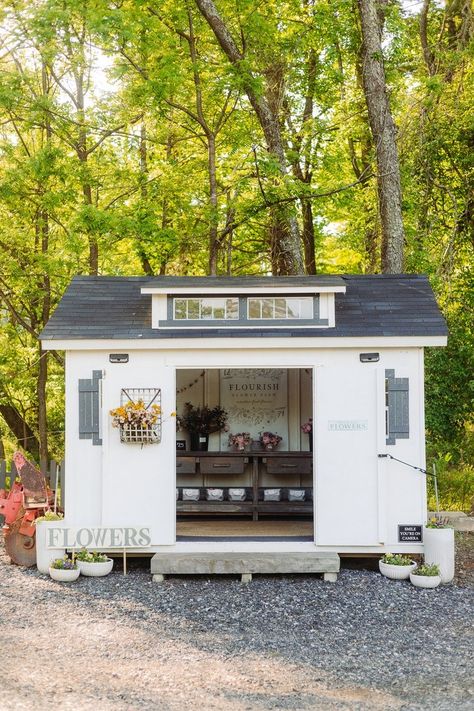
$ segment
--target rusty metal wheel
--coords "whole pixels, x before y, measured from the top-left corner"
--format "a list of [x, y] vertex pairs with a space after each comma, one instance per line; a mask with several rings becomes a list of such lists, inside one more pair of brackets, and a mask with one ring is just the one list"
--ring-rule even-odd
[[30, 567], [36, 564], [36, 545], [35, 536], [32, 537], [21, 534], [18, 529], [21, 522], [17, 521], [12, 525], [8, 531], [5, 531], [5, 535], [4, 539], [6, 552], [10, 556], [12, 563], [22, 566]]

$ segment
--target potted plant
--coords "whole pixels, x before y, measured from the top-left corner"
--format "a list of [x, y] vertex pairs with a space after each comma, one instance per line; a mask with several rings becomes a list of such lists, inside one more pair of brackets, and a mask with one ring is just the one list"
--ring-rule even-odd
[[313, 422], [312, 418], [309, 418], [307, 422], [303, 423], [301, 426], [301, 431], [306, 434], [308, 434], [309, 442], [309, 451], [313, 451]]
[[62, 582], [72, 582], [78, 579], [80, 572], [79, 568], [76, 562], [71, 559], [66, 555], [64, 557], [55, 559], [51, 563], [49, 569], [50, 577], [54, 580]]
[[275, 433], [270, 432], [266, 431], [267, 432], [260, 433], [260, 441], [264, 450], [271, 450], [276, 449], [282, 438], [281, 436]]
[[252, 439], [250, 433], [246, 432], [241, 432], [243, 433], [229, 434], [229, 446], [236, 450], [240, 451], [244, 451], [247, 446], [247, 448], [251, 445]]
[[159, 424], [161, 416], [161, 407], [157, 404], [153, 404], [147, 407], [141, 398], [137, 402], [129, 401], [125, 404], [111, 410], [109, 414], [112, 416], [112, 426], [120, 429], [120, 439], [122, 442], [146, 444], [145, 443], [159, 442]]
[[183, 413], [179, 418], [179, 423], [182, 428], [190, 433], [191, 447], [191, 451], [207, 451], [209, 434], [216, 433], [226, 429], [228, 414], [225, 409], [219, 406], [211, 408], [207, 406], [194, 406], [189, 402], [185, 404]]
[[63, 514], [48, 510], [43, 515], [36, 518], [34, 522], [36, 529], [36, 533], [35, 537], [36, 543], [36, 562], [38, 571], [43, 574], [48, 574], [51, 561], [63, 557], [66, 551], [65, 548], [58, 547], [52, 548], [48, 548], [48, 530], [57, 526], [58, 522], [63, 520]]
[[431, 589], [438, 587], [441, 582], [440, 570], [438, 565], [425, 563], [410, 573], [410, 582], [417, 587]]
[[82, 575], [90, 577], [102, 577], [107, 575], [112, 571], [113, 565], [113, 560], [106, 555], [95, 551], [89, 551], [84, 548], [76, 555], [77, 564], [81, 574]]
[[417, 564], [409, 558], [404, 555], [387, 553], [379, 561], [379, 569], [382, 575], [390, 579], [397, 580], [401, 580], [408, 579], [412, 571], [416, 568]]
[[451, 582], [454, 578], [455, 566], [455, 552], [454, 529], [448, 523], [448, 519], [437, 516], [431, 518], [427, 523], [424, 529], [424, 559], [426, 564], [435, 564], [439, 565], [441, 581], [444, 584]]

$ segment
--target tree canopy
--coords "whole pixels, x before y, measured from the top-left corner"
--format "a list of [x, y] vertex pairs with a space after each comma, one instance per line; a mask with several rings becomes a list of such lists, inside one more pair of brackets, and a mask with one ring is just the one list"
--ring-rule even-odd
[[473, 281], [474, 277], [474, 113], [473, 9], [470, 0], [419, 1], [373, 0], [268, 0], [264, 2], [213, 0], [0, 0], [0, 242], [3, 254], [0, 276], [2, 323], [0, 350], [0, 430], [7, 447], [17, 439], [37, 458], [62, 455], [62, 354], [41, 352], [37, 337], [73, 274], [277, 274], [405, 271], [427, 272], [451, 327], [449, 349], [428, 352], [427, 421], [432, 443], [460, 448], [471, 431], [474, 391]]

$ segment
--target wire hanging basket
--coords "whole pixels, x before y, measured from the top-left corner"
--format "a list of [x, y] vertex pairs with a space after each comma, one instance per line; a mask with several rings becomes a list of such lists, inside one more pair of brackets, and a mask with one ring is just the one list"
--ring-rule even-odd
[[161, 388], [122, 388], [120, 397], [121, 409], [125, 410], [129, 409], [134, 413], [136, 421], [126, 421], [119, 424], [120, 438], [121, 442], [141, 445], [161, 442], [162, 423], [161, 408]]

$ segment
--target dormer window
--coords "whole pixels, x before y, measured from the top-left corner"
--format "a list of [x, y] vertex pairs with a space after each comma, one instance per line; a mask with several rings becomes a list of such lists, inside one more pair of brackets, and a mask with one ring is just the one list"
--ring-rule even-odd
[[173, 302], [174, 314], [174, 319], [191, 321], [200, 320], [235, 320], [239, 318], [239, 298], [210, 298], [174, 298]]
[[248, 299], [248, 320], [289, 320], [314, 319], [314, 299], [311, 297], [266, 297], [258, 298], [252, 297]]
[[141, 288], [141, 292], [152, 296], [151, 328], [180, 332], [193, 330], [215, 331], [216, 337], [226, 333], [249, 335], [256, 333], [272, 336], [281, 331], [282, 335], [300, 330], [335, 328], [335, 298], [338, 293], [345, 293], [346, 288], [344, 278], [322, 275], [317, 276], [247, 277], [178, 277], [170, 276], [156, 277]]

